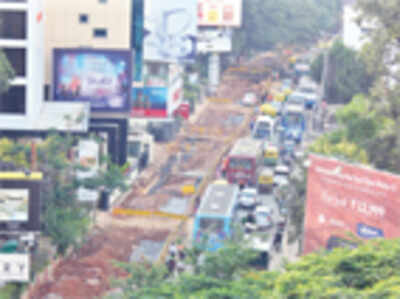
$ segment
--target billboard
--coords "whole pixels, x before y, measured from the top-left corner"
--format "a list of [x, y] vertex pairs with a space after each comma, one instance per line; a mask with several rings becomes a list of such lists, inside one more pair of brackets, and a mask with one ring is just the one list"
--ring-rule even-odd
[[8, 231], [12, 230], [23, 231], [40, 231], [40, 189], [42, 174], [38, 173], [34, 173], [31, 178], [27, 178], [23, 173], [12, 173], [1, 173], [2, 175], [0, 182], [0, 231]]
[[197, 18], [197, 1], [191, 0], [177, 0], [173, 1], [157, 0], [149, 0], [145, 2], [145, 18], [144, 25], [145, 29], [144, 46], [144, 59], [148, 61], [153, 61], [173, 63], [180, 62], [193, 62], [195, 58], [196, 52]]
[[152, 117], [161, 118], [168, 117], [167, 109], [168, 87], [144, 87], [142, 88], [133, 88], [131, 115], [131, 116], [136, 117]]
[[27, 222], [29, 218], [29, 189], [4, 189], [0, 188], [0, 221], [12, 221]]
[[242, 23], [242, 0], [198, 0], [198, 18], [199, 26], [221, 26], [236, 27], [240, 27]]
[[220, 52], [220, 53], [232, 51], [232, 36], [230, 32], [217, 30], [205, 30], [200, 32], [199, 33], [198, 38], [197, 49], [198, 53]]
[[30, 264], [30, 258], [28, 254], [10, 254], [0, 254], [0, 281], [5, 282], [29, 282]]
[[[100, 145], [96, 141], [92, 140], [80, 140], [78, 146], [78, 163], [80, 166], [85, 168], [85, 170], [77, 170], [77, 178], [82, 179], [92, 178], [97, 175], [100, 167], [99, 154], [100, 156]], [[93, 190], [80, 187], [77, 192], [77, 196], [79, 201], [86, 202], [94, 202], [98, 200], [99, 194], [98, 190]]]
[[129, 51], [105, 50], [77, 49], [54, 49], [53, 89], [53, 96], [55, 101], [89, 102], [92, 111], [99, 112], [128, 112], [130, 102], [131, 74], [132, 70], [131, 65], [131, 59], [132, 53]]
[[338, 246], [352, 247], [356, 246], [349, 233], [360, 239], [384, 238], [389, 239], [400, 237], [400, 208], [400, 177], [387, 173], [326, 158], [313, 155], [310, 159], [310, 166], [308, 172], [307, 201], [305, 216], [305, 242], [304, 253], [307, 254], [319, 249], [331, 249]]

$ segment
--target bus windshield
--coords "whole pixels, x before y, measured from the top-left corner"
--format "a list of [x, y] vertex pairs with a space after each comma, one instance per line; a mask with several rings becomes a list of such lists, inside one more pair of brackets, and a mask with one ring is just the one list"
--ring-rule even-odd
[[251, 171], [253, 166], [252, 163], [253, 162], [249, 159], [234, 158], [230, 158], [229, 164], [229, 168], [235, 170], [240, 170]]
[[269, 138], [270, 136], [270, 132], [269, 128], [257, 128], [257, 129], [254, 134], [254, 138], [258, 139], [262, 139]]

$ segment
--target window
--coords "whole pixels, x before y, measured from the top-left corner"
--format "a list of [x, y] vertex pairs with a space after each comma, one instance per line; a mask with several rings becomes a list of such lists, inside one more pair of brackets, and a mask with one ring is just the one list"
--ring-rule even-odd
[[26, 51], [25, 49], [9, 48], [7, 48], [2, 50], [5, 54], [8, 60], [12, 66], [17, 76], [25, 77], [26, 75]]
[[23, 114], [25, 114], [25, 86], [12, 86], [8, 91], [8, 92], [0, 95], [0, 113]]
[[102, 4], [107, 3], [108, 0], [99, 0], [99, 3], [104, 3]]
[[94, 37], [105, 38], [107, 37], [107, 29], [101, 28], [96, 28], [98, 29], [94, 29]]
[[16, 12], [2, 11], [0, 14], [0, 38], [9, 39], [26, 39], [26, 12]]
[[87, 24], [88, 22], [88, 15], [86, 14], [80, 14], [79, 17], [79, 22], [82, 24]]

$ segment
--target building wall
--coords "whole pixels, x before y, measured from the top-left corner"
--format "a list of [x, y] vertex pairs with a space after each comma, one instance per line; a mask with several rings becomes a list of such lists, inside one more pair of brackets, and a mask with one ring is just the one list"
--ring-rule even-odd
[[[0, 113], [0, 129], [7, 129], [22, 130], [31, 128], [34, 121], [40, 112], [43, 95], [43, 74], [44, 61], [42, 53], [43, 47], [43, 21], [42, 0], [27, 0], [26, 2], [14, 1], [0, 2], [0, 12], [5, 14], [10, 13], [21, 13], [25, 14], [25, 37], [11, 38], [18, 29], [14, 26], [15, 19], [4, 17], [3, 22], [5, 22], [2, 32], [3, 36], [0, 39], [0, 48], [6, 51], [25, 51], [25, 75], [19, 74], [11, 83], [11, 88], [16, 87], [25, 87], [25, 113]], [[6, 98], [9, 95], [1, 95]]]
[[[52, 79], [52, 52], [54, 48], [67, 48], [84, 47], [114, 49], [130, 49], [131, 7], [131, 0], [45, 0], [45, 23], [46, 29], [45, 34], [46, 80], [46, 84], [50, 84]], [[107, 37], [94, 37], [94, 29], [103, 29], [107, 30]], [[87, 23], [80, 23], [80, 16], [81, 14], [86, 14], [88, 18]]]

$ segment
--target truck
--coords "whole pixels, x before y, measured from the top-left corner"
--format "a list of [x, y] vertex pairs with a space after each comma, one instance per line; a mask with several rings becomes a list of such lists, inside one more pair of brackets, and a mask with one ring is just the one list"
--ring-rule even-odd
[[250, 137], [246, 137], [240, 139], [236, 142], [226, 158], [223, 165], [222, 170], [223, 175], [224, 175], [230, 184], [238, 184], [242, 189], [246, 186], [256, 186], [258, 174], [259, 166], [262, 166], [263, 152], [263, 141], [257, 140]]
[[239, 190], [238, 185], [213, 183], [208, 186], [201, 200], [198, 211], [196, 212], [193, 229], [193, 242], [195, 246], [200, 246], [204, 247], [209, 251], [214, 251], [222, 247], [225, 240], [232, 235], [233, 224], [235, 220], [235, 212], [239, 194]]

